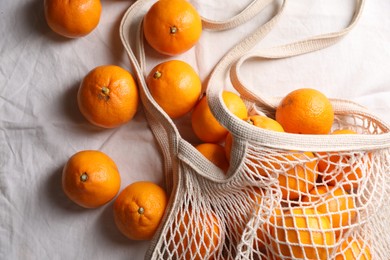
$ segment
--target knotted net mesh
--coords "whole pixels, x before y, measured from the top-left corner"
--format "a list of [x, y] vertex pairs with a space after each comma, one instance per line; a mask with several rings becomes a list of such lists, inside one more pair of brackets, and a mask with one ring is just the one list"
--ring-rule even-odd
[[[132, 5], [124, 16], [121, 25], [121, 39], [128, 54], [140, 86], [141, 99], [152, 130], [162, 149], [168, 188], [171, 194], [166, 213], [146, 255], [146, 259], [345, 259], [390, 259], [390, 222], [387, 217], [390, 212], [390, 182], [389, 178], [390, 160], [389, 127], [363, 109], [353, 106], [349, 111], [347, 102], [337, 103], [336, 116], [333, 129], [345, 128], [356, 131], [362, 139], [375, 144], [365, 143], [354, 138], [351, 142], [336, 142], [344, 137], [314, 138], [310, 143], [306, 137], [302, 146], [300, 137], [290, 138], [288, 134], [267, 133], [259, 130], [255, 134], [233, 120], [220, 104], [217, 97], [220, 74], [267, 34], [278, 19], [273, 19], [247, 37], [220, 61], [211, 75], [207, 89], [208, 98], [214, 105], [214, 113], [222, 124], [232, 131], [233, 141], [229, 171], [227, 176], [209, 162], [190, 144], [181, 138], [175, 125], [155, 103], [148, 90], [143, 75], [145, 59], [141, 37], [138, 41], [138, 60], [131, 47], [130, 30], [133, 24], [142, 25], [142, 9], [147, 0], [139, 0]], [[336, 42], [352, 28], [361, 13], [362, 1], [357, 0], [357, 9], [349, 27], [339, 33], [331, 34], [275, 49], [257, 56], [271, 58], [288, 57], [324, 48]], [[232, 82], [236, 90], [249, 100], [257, 99], [254, 95], [237, 87], [239, 82], [238, 74]], [[271, 118], [276, 111], [259, 103], [258, 111], [266, 110]], [[279, 18], [284, 2], [275, 18]], [[332, 142], [330, 146], [320, 142]], [[288, 144], [295, 149], [287, 149]], [[253, 108], [249, 101], [248, 109]], [[288, 139], [287, 146], [283, 138]]]
[[[193, 165], [187, 155], [185, 160], [178, 159], [177, 170], [171, 209], [149, 254], [149, 258], [160, 259], [336, 259], [353, 256], [358, 259], [387, 259], [390, 253], [390, 240], [387, 216], [390, 212], [390, 182], [389, 171], [390, 149], [327, 151], [294, 151], [263, 146], [265, 142], [258, 142], [233, 136], [232, 162], [239, 166], [225, 180], [213, 178], [213, 167], [207, 172]], [[334, 129], [347, 128], [361, 134], [381, 134], [385, 131], [378, 123], [359, 115], [341, 116], [336, 116]], [[192, 160], [196, 161], [196, 151]]]

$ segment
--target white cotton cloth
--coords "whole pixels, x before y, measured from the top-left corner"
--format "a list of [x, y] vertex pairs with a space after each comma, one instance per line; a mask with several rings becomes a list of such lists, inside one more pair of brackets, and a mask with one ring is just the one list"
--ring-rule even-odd
[[[147, 123], [141, 105], [133, 121], [116, 129], [100, 129], [89, 124], [80, 113], [77, 106], [76, 93], [81, 80], [94, 67], [105, 64], [115, 64], [131, 70], [129, 61], [119, 39], [119, 25], [123, 14], [133, 1], [102, 1], [103, 10], [99, 25], [91, 34], [79, 39], [66, 39], [51, 31], [44, 18], [43, 1], [33, 0], [0, 1], [0, 216], [0, 259], [143, 259], [149, 245], [148, 241], [132, 241], [124, 237], [117, 229], [113, 221], [112, 202], [98, 209], [83, 209], [69, 200], [61, 190], [61, 174], [64, 164], [71, 155], [81, 150], [96, 149], [105, 152], [117, 163], [122, 179], [121, 189], [137, 180], [149, 180], [164, 186], [163, 161], [157, 144]], [[334, 98], [350, 99], [363, 105], [386, 122], [390, 124], [390, 47], [390, 1], [386, 0], [366, 1], [362, 16], [357, 25], [341, 42], [324, 50], [292, 58], [258, 62], [248, 62], [241, 69], [248, 87], [254, 91], [272, 96], [282, 96], [295, 88], [310, 87], [315, 88]], [[354, 8], [355, 0], [330, 0], [324, 1], [294, 0], [289, 1], [282, 19], [258, 47], [270, 47], [329, 32], [341, 30], [350, 22]], [[204, 80], [221, 57], [237, 42], [271, 17], [275, 10], [270, 6], [248, 23], [227, 31], [217, 32], [204, 31], [198, 44], [188, 52], [175, 58], [185, 60], [193, 66]], [[194, 5], [204, 17], [215, 20], [227, 19], [242, 10], [250, 1], [192, 0]], [[194, 143], [199, 142], [193, 134], [187, 117], [176, 121], [183, 136]], [[148, 69], [168, 57], [157, 56], [147, 61]], [[226, 88], [230, 87], [226, 80]]]

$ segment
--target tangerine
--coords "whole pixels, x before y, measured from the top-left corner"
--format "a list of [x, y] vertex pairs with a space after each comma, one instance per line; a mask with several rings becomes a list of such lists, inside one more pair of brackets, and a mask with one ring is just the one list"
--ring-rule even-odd
[[284, 97], [276, 109], [276, 119], [282, 126], [286, 132], [300, 134], [327, 134], [330, 132], [334, 119], [334, 111], [331, 102], [324, 94], [317, 90], [308, 88], [301, 88], [303, 89], [298, 89], [291, 92]]
[[273, 238], [271, 244], [274, 252], [288, 259], [328, 259], [335, 243], [335, 236], [328, 218], [320, 215], [313, 208], [303, 207], [295, 207], [286, 210], [282, 217], [277, 219], [275, 227], [271, 229], [271, 235]]
[[[351, 190], [358, 187], [363, 177], [363, 175], [370, 166], [370, 159], [371, 157], [369, 153], [367, 158], [364, 157], [360, 160], [356, 157], [354, 153], [344, 152], [319, 152], [318, 155], [321, 159], [318, 164], [318, 168], [320, 172], [324, 174], [323, 179], [324, 183], [331, 186], [335, 186], [341, 184], [345, 190]], [[352, 130], [346, 129], [339, 129], [332, 132], [331, 134], [337, 135], [340, 134], [356, 134], [356, 132]]]
[[284, 132], [284, 130], [280, 123], [273, 119], [269, 117], [261, 115], [253, 115], [244, 120], [248, 123], [261, 128], [278, 132]]
[[200, 78], [191, 66], [184, 61], [176, 60], [171, 60], [159, 64], [152, 69], [146, 80], [148, 88], [152, 96], [159, 106], [172, 118], [178, 118], [188, 113], [195, 105], [198, 101], [201, 94], [202, 87]]
[[226, 157], [224, 147], [218, 144], [212, 143], [204, 143], [197, 145], [195, 148], [203, 155], [209, 160], [222, 170], [225, 174], [228, 171], [229, 167], [229, 163]]
[[335, 260], [371, 260], [372, 258], [371, 251], [369, 245], [364, 240], [351, 237], [349, 237], [343, 242], [337, 250]]
[[49, 26], [52, 30], [60, 35], [70, 38], [75, 38], [84, 36], [88, 34], [96, 28], [100, 19], [102, 8], [100, 0], [75, 0], [71, 1], [57, 0], [44, 0], [44, 11], [46, 20]]
[[303, 153], [297, 153], [289, 155], [285, 158], [293, 166], [286, 167], [290, 169], [286, 169], [285, 173], [280, 173], [278, 178], [279, 184], [281, 188], [282, 194], [282, 198], [291, 200], [299, 198], [303, 194], [308, 193], [314, 186], [316, 182], [317, 178], [317, 162], [312, 158], [315, 158], [314, 154], [310, 152], [305, 152]]
[[114, 128], [128, 122], [133, 118], [137, 111], [139, 101], [137, 85], [132, 76], [127, 70], [115, 65], [102, 65], [104, 66], [99, 66], [90, 71], [83, 79], [78, 90], [77, 99], [79, 108], [84, 117], [92, 124], [105, 128]]
[[201, 211], [195, 214], [193, 209], [189, 208], [180, 219], [177, 219], [178, 223], [175, 223], [174, 234], [170, 234], [173, 239], [169, 245], [171, 252], [176, 251], [174, 259], [192, 259], [196, 260], [207, 259], [213, 259], [218, 251], [222, 244], [222, 232], [221, 221], [213, 211]]
[[290, 153], [275, 155], [270, 155], [269, 157], [258, 160], [259, 164], [255, 167], [261, 176], [270, 176], [276, 173], [278, 177], [279, 186], [281, 190], [283, 200], [294, 200], [299, 198], [305, 194], [308, 194], [311, 189], [315, 186], [318, 174], [317, 163], [316, 158], [312, 152], [288, 152]]
[[202, 23], [201, 18], [196, 9], [186, 0], [160, 0], [153, 4], [144, 17], [143, 24], [143, 31], [147, 41], [151, 47], [160, 53], [171, 56], [180, 54], [192, 48], [198, 41], [202, 32]]
[[254, 241], [255, 248], [261, 251], [265, 251], [266, 249], [266, 245], [270, 244], [270, 239], [268, 238], [272, 235], [271, 230], [277, 225], [278, 221], [280, 221], [283, 215], [283, 211], [281, 207], [277, 207], [272, 210], [272, 211], [268, 219], [261, 225], [259, 227], [256, 232], [257, 237]]
[[[245, 119], [244, 120], [250, 124], [251, 124], [260, 128], [280, 132], [284, 132], [284, 130], [282, 126], [275, 120], [266, 116], [258, 115], [252, 115]], [[228, 159], [229, 161], [230, 159], [230, 155], [232, 146], [233, 138], [231, 133], [229, 132], [226, 137], [225, 142], [225, 152]]]
[[[211, 143], [217, 143], [221, 141], [225, 138], [229, 131], [223, 126], [219, 122], [214, 116], [211, 111], [207, 100], [206, 96], [203, 96], [195, 107], [192, 113], [191, 120], [192, 124], [192, 128], [195, 134], [198, 138], [204, 142]], [[224, 103], [229, 111], [239, 118], [242, 119], [248, 117], [248, 112], [244, 102], [238, 95], [232, 92], [228, 91], [223, 91], [222, 96]]]
[[148, 181], [139, 181], [131, 184], [121, 191], [114, 203], [114, 220], [117, 227], [123, 235], [133, 240], [150, 240], [154, 235], [162, 220], [168, 201], [167, 195], [164, 189], [155, 183]]
[[308, 195], [302, 198], [302, 202], [310, 202], [314, 203], [313, 205], [318, 212], [323, 213], [330, 218], [332, 227], [335, 229], [336, 238], [340, 237], [351, 225], [355, 222], [357, 213], [354, 199], [341, 187], [338, 188], [330, 186], [323, 185], [319, 185], [312, 189]]
[[242, 238], [241, 237], [243, 233], [249, 217], [254, 213], [262, 214], [264, 215], [263, 209], [261, 206], [262, 201], [264, 192], [261, 188], [254, 186], [250, 186], [239, 191], [239, 194], [235, 194], [235, 197], [242, 197], [239, 203], [241, 206], [241, 210], [236, 212], [234, 211], [228, 213], [231, 213], [228, 218], [230, 222], [230, 228], [234, 231], [238, 238]]
[[97, 208], [107, 203], [113, 199], [119, 191], [121, 180], [119, 172], [115, 163], [109, 156], [102, 152], [95, 150], [84, 150], [76, 153], [69, 158], [63, 169], [62, 176], [62, 187], [64, 192], [72, 201], [81, 206], [87, 208]]

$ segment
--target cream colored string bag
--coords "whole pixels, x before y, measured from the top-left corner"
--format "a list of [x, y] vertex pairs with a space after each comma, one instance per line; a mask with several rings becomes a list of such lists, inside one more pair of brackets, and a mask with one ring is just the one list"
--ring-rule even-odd
[[[192, 145], [182, 138], [175, 124], [154, 101], [145, 82], [145, 56], [142, 37], [142, 19], [147, 9], [154, 1], [139, 0], [130, 7], [123, 17], [120, 29], [120, 35], [131, 62], [132, 67], [139, 84], [142, 103], [150, 126], [160, 146], [163, 155], [167, 188], [171, 195], [167, 211], [146, 255], [145, 259], [333, 259], [339, 252], [340, 245], [349, 239], [363, 241], [361, 247], [369, 246], [372, 259], [390, 259], [390, 222], [386, 219], [390, 212], [390, 190], [389, 161], [390, 137], [389, 126], [362, 107], [349, 101], [333, 99], [332, 103], [336, 114], [333, 129], [348, 128], [357, 131], [358, 135], [299, 135], [267, 131], [250, 125], [232, 115], [224, 106], [221, 96], [223, 89], [221, 85], [229, 75], [233, 86], [245, 101], [251, 114], [264, 113], [271, 117], [275, 115], [275, 109], [280, 99], [252, 92], [244, 84], [240, 72], [241, 65], [249, 59], [276, 59], [290, 57], [322, 49], [335, 43], [351, 30], [360, 16], [364, 1], [357, 0], [354, 15], [349, 26], [342, 31], [318, 36], [291, 44], [265, 49], [252, 50], [258, 42], [270, 32], [282, 14], [287, 1], [282, 2], [276, 15], [231, 49], [215, 67], [208, 80], [206, 90], [208, 101], [214, 115], [234, 136], [229, 171], [227, 175], [201, 155]], [[204, 27], [211, 30], [225, 30], [246, 22], [273, 1], [254, 1], [237, 16], [222, 22], [203, 19]], [[309, 181], [313, 175], [322, 180], [331, 180], [336, 176], [344, 176], [332, 186], [324, 181], [325, 192], [317, 196], [317, 201], [306, 201], [301, 198], [308, 196], [309, 189], [318, 185], [315, 181]], [[336, 213], [329, 208], [331, 199], [347, 203]], [[328, 173], [319, 172], [317, 166], [322, 163], [327, 164], [333, 170]], [[339, 194], [343, 187], [352, 187], [351, 192]], [[296, 184], [302, 188], [293, 193], [290, 188]], [[368, 256], [367, 251], [361, 249], [360, 256]], [[288, 181], [289, 185], [281, 184], [283, 179]], [[309, 150], [315, 157], [306, 155]], [[319, 207], [327, 209], [320, 212]]]

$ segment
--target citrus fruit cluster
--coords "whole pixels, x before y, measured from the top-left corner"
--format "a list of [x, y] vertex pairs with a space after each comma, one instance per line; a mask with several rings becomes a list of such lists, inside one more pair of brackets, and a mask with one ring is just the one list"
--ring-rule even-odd
[[[357, 221], [357, 204], [352, 195], [358, 187], [366, 169], [360, 164], [349, 163], [355, 161], [352, 154], [344, 155], [338, 152], [287, 151], [272, 155], [272, 160], [254, 157], [246, 161], [249, 178], [277, 178], [283, 204], [275, 209], [268, 221], [258, 228], [254, 246], [260, 249], [270, 259], [324, 259], [331, 254], [330, 250], [343, 236], [344, 240], [337, 249], [336, 259], [371, 259], [370, 242], [353, 236], [345, 238], [349, 227]], [[64, 166], [62, 178], [63, 190], [71, 200], [83, 207], [96, 208], [114, 200], [114, 219], [119, 230], [130, 239], [139, 240], [152, 239], [164, 216], [168, 200], [166, 192], [160, 186], [146, 181], [129, 184], [120, 192], [121, 180], [119, 171], [113, 160], [101, 151], [88, 150], [75, 153]], [[172, 120], [189, 115], [193, 132], [200, 142], [194, 145], [197, 150], [220, 169], [224, 174], [228, 174], [230, 161], [234, 150], [234, 137], [212, 114], [206, 96], [202, 94], [202, 81], [192, 65], [178, 59], [172, 59], [156, 65], [146, 77], [148, 89], [154, 101]], [[265, 130], [291, 134], [357, 134], [352, 129], [339, 129], [332, 132], [334, 113], [332, 104], [324, 94], [314, 89], [302, 88], [291, 92], [282, 99], [273, 116], [249, 114], [244, 101], [239, 94], [225, 90], [222, 95], [225, 106], [233, 115], [251, 125]], [[105, 128], [118, 127], [132, 120], [137, 111], [139, 100], [137, 84], [128, 70], [115, 65], [105, 65], [94, 68], [85, 76], [80, 85], [77, 100], [80, 111], [91, 124]], [[157, 52], [164, 55], [175, 56], [186, 52], [199, 41], [202, 31], [202, 21], [195, 8], [186, 0], [159, 0], [149, 8], [143, 19], [143, 33], [148, 44]], [[175, 234], [170, 247], [186, 258], [199, 259], [210, 258], [221, 245], [222, 222], [212, 210], [194, 213], [190, 207], [181, 217], [185, 220], [175, 229], [180, 232]], [[46, 20], [52, 30], [66, 37], [81, 37], [92, 31], [99, 22], [101, 7], [99, 0], [80, 0], [74, 1], [44, 0]], [[258, 203], [263, 199], [260, 195], [250, 199]], [[236, 232], [243, 232], [242, 228], [237, 228]]]
[[167, 205], [168, 197], [164, 189], [155, 183], [148, 181], [140, 181], [129, 184], [120, 192], [121, 176], [115, 162], [106, 154], [97, 150], [84, 150], [78, 152], [71, 156], [63, 168], [62, 177], [62, 188], [66, 195], [75, 203], [85, 208], [98, 208], [114, 200], [114, 205], [113, 210], [115, 223], [121, 233], [133, 240], [150, 240], [155, 233], [163, 217]]
[[[114, 219], [119, 231], [129, 238], [135, 240], [150, 240], [155, 233], [163, 217], [167, 204], [168, 196], [165, 190], [158, 185], [149, 181], [140, 181], [129, 184], [121, 191], [121, 177], [117, 165], [107, 154], [97, 150], [82, 150], [74, 154], [69, 158], [62, 171], [62, 187], [64, 192], [69, 199], [80, 206], [86, 208], [98, 208], [114, 200]], [[136, 114], [139, 104], [139, 96], [137, 84], [129, 71], [117, 65], [101, 65], [89, 71], [81, 81], [77, 95], [77, 102], [80, 112], [91, 124], [103, 128], [115, 128], [131, 121]], [[77, 0], [73, 1], [53, 0], [44, 0], [44, 11], [46, 20], [50, 28], [59, 35], [70, 38], [84, 37], [94, 30], [99, 22], [102, 9], [100, 0]]]
[[[346, 156], [342, 156], [338, 153], [316, 153], [309, 151], [288, 151], [287, 153], [274, 156], [273, 160], [252, 159], [248, 168], [263, 177], [271, 176], [276, 174], [284, 203], [294, 203], [301, 206], [278, 208], [267, 223], [258, 230], [258, 247], [263, 253], [268, 252], [268, 259], [282, 257], [290, 259], [324, 259], [330, 255], [337, 242], [356, 221], [357, 216], [356, 203], [352, 194], [362, 177], [362, 170], [352, 165], [341, 172], [334, 169], [342, 161], [352, 161]], [[233, 144], [233, 136], [212, 114], [206, 96], [201, 94], [201, 82], [195, 71], [187, 63], [175, 59], [160, 64], [151, 70], [147, 78], [147, 84], [150, 92], [157, 104], [170, 118], [175, 119], [190, 114], [192, 130], [201, 142], [194, 147], [227, 175]], [[295, 134], [356, 134], [352, 129], [341, 129], [331, 132], [334, 121], [334, 112], [330, 100], [320, 91], [309, 88], [302, 88], [291, 92], [284, 97], [277, 108], [273, 118], [262, 115], [249, 115], [243, 99], [238, 94], [228, 91], [223, 91], [222, 98], [228, 110], [234, 115], [250, 124], [267, 130]], [[184, 252], [187, 247], [194, 248], [183, 253], [187, 258], [206, 259], [212, 256], [221, 245], [221, 223], [216, 214], [211, 211], [199, 213], [190, 221], [191, 212], [185, 212], [184, 220], [180, 225], [178, 238], [174, 239], [176, 251]], [[146, 40], [158, 52], [172, 56], [185, 52], [188, 48], [183, 48], [179, 51], [165, 49], [157, 44], [178, 40], [172, 34], [171, 22], [161, 23], [160, 27], [152, 26], [163, 32], [161, 37], [151, 32], [149, 19], [153, 20], [151, 13], [162, 20], [168, 16], [161, 11], [169, 7], [166, 1], [158, 1], [145, 16], [144, 32]], [[350, 236], [337, 250], [337, 258], [350, 259], [361, 255], [360, 259], [372, 259], [368, 242]], [[190, 237], [195, 237], [196, 245], [191, 245], [184, 239], [181, 247], [177, 248], [177, 242], [182, 237], [187, 238], [185, 232], [191, 232]], [[193, 225], [202, 226], [205, 231], [203, 238], [199, 235]], [[190, 19], [193, 25], [200, 27], [198, 23]], [[180, 26], [175, 27], [174, 31], [180, 31]], [[170, 19], [174, 19], [176, 13], [172, 13]], [[254, 201], [262, 200], [259, 195]], [[266, 251], [266, 246], [272, 250]]]
[[[369, 242], [348, 232], [358, 221], [358, 205], [354, 193], [362, 182], [364, 175], [370, 166], [370, 155], [368, 151], [365, 158], [353, 158], [354, 154], [338, 152], [285, 151], [281, 150], [259, 156], [251, 156], [246, 162], [250, 178], [277, 178], [277, 186], [281, 193], [281, 204], [274, 210], [269, 219], [257, 231], [254, 247], [260, 250], [267, 259], [327, 259], [336, 247], [336, 259], [372, 259]], [[331, 130], [334, 123], [334, 113], [330, 100], [322, 93], [313, 89], [302, 88], [292, 91], [283, 98], [276, 109], [274, 118], [261, 115], [252, 115], [244, 120], [250, 124], [265, 130], [295, 134], [329, 134], [333, 135], [348, 134], [356, 134], [355, 130], [347, 129]], [[226, 157], [230, 160], [232, 149], [233, 137], [229, 132], [224, 142]], [[338, 245], [342, 238], [342, 245]]]

